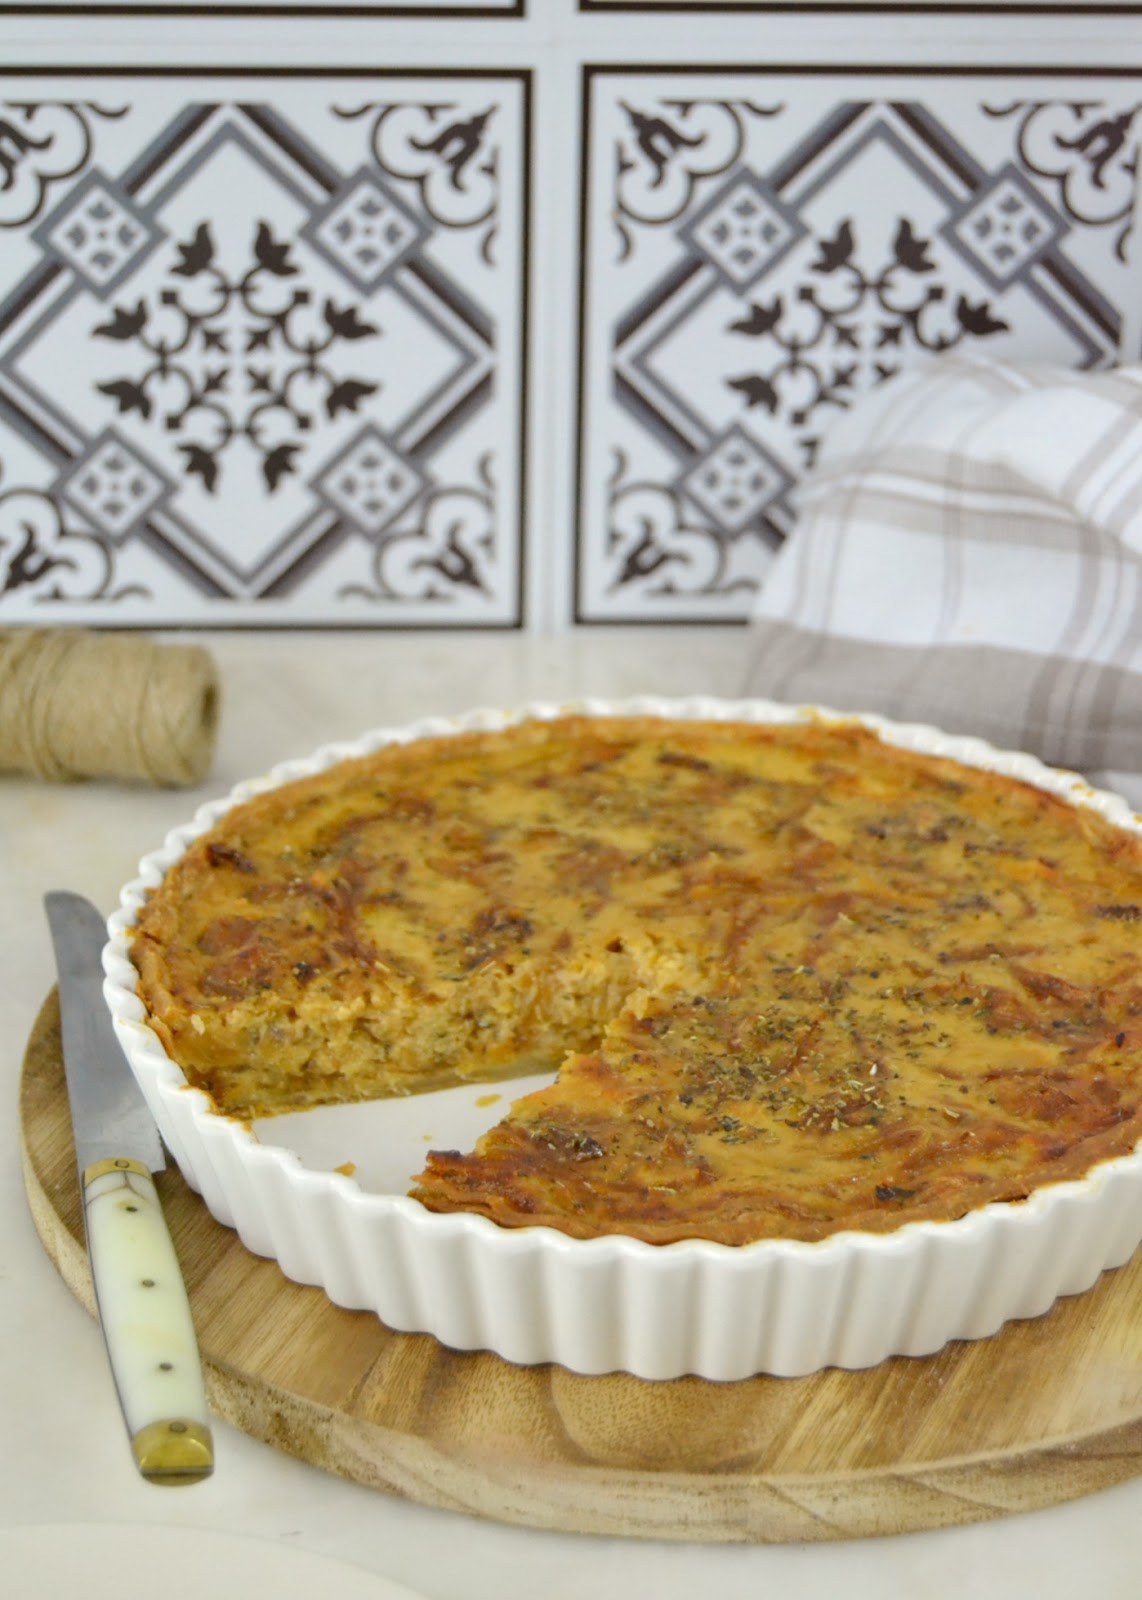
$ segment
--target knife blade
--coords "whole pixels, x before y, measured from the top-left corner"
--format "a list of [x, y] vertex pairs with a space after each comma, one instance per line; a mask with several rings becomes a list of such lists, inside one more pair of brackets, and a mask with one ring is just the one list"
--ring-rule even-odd
[[96, 908], [79, 895], [55, 890], [44, 898], [57, 963], [65, 1073], [74, 1129], [87, 1242], [100, 1323], [136, 1464], [144, 1479], [159, 1484], [187, 1484], [202, 1480], [213, 1471], [213, 1445], [197, 1342], [183, 1277], [151, 1175], [166, 1166], [161, 1141], [144, 1097], [117, 1040], [103, 993], [102, 950], [107, 938], [106, 923]]

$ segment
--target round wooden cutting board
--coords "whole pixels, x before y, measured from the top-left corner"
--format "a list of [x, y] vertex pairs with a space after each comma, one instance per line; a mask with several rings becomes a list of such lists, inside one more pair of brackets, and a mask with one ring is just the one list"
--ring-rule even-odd
[[[249, 1254], [232, 1231], [215, 1222], [175, 1169], [157, 1180], [187, 1280], [214, 1411], [237, 1428], [329, 1471], [426, 1504], [538, 1528], [695, 1541], [800, 1541], [879, 1535], [969, 1522], [1052, 1505], [1111, 1485], [1142, 1471], [1142, 1255], [1037, 1320], [1011, 1324], [993, 1339], [952, 1345], [930, 1359], [899, 1358], [860, 1372], [829, 1370], [805, 1379], [756, 1378], [728, 1385], [691, 1378], [654, 1383], [621, 1374], [586, 1378], [554, 1366], [518, 1368], [493, 1355], [455, 1353], [429, 1337], [393, 1334], [371, 1314], [340, 1311], [318, 1290], [288, 1282], [275, 1264]], [[25, 1057], [20, 1106], [28, 1198], [39, 1236], [70, 1289], [93, 1311], [54, 993], [40, 1012]]]

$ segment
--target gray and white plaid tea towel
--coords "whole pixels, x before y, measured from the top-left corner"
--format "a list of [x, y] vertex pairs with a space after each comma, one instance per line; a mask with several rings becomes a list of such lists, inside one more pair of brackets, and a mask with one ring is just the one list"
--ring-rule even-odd
[[1094, 374], [945, 357], [865, 399], [827, 434], [818, 462], [799, 494], [799, 523], [777, 558], [756, 607], [746, 693], [778, 700], [868, 711], [984, 737], [1000, 747], [1024, 749], [1124, 792], [1134, 805], [1142, 805], [1142, 366]]

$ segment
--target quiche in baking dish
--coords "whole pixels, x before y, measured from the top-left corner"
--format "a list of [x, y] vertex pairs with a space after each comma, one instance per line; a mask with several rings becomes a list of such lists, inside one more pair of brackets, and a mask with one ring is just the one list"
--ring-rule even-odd
[[173, 1059], [225, 1114], [246, 1118], [322, 1103], [398, 1095], [559, 1067], [554, 1085], [521, 1098], [471, 1152], [432, 1151], [411, 1193], [433, 1211], [476, 1211], [505, 1226], [545, 1225], [582, 1238], [620, 1232], [656, 1244], [694, 1237], [735, 1245], [767, 1238], [819, 1239], [845, 1229], [882, 1232], [920, 1218], [951, 1220], [993, 1200], [1014, 1200], [1132, 1149], [1142, 1135], [1142, 839], [1087, 809], [1013, 778], [898, 747], [857, 723], [831, 719], [775, 724], [578, 715], [392, 745], [259, 794], [228, 812], [174, 863], [138, 913], [132, 951], [149, 1020]]

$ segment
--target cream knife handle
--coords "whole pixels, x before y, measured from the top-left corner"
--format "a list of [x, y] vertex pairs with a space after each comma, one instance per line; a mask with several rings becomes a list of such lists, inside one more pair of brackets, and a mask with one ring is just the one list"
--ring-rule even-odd
[[208, 1476], [213, 1468], [213, 1448], [198, 1349], [187, 1296], [178, 1261], [150, 1172], [140, 1163], [124, 1158], [97, 1162], [83, 1173], [86, 1231], [99, 1314], [121, 1406], [139, 1470], [150, 1482], [187, 1484]]

